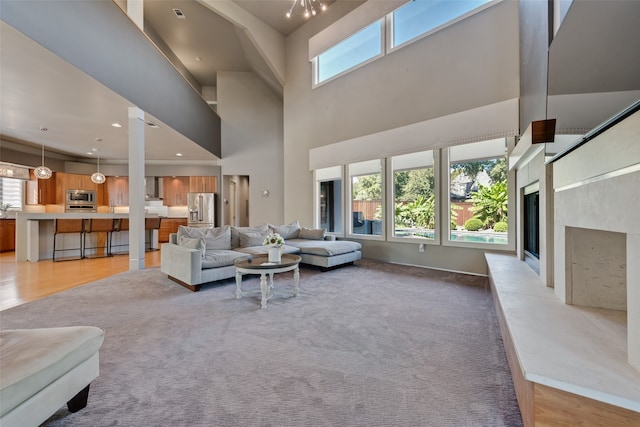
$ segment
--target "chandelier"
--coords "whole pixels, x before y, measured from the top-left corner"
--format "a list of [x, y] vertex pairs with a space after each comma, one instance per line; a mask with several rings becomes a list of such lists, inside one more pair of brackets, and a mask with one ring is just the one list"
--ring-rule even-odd
[[91, 176], [91, 181], [94, 183], [98, 184], [102, 184], [104, 183], [106, 179], [105, 175], [101, 173], [99, 168], [100, 164], [100, 158], [98, 154], [97, 167], [97, 172], [93, 173]]
[[[34, 171], [34, 175], [39, 179], [48, 179], [52, 177], [52, 173], [51, 169], [45, 166], [44, 163], [44, 144], [42, 144], [42, 164], [35, 169]], [[40, 130], [43, 134], [48, 130], [46, 127], [41, 127]]]
[[326, 5], [320, 0], [293, 0], [290, 7], [286, 14], [287, 19], [291, 17], [294, 10], [298, 4], [302, 10], [304, 18], [308, 18], [317, 14], [317, 10], [322, 11], [326, 11]]

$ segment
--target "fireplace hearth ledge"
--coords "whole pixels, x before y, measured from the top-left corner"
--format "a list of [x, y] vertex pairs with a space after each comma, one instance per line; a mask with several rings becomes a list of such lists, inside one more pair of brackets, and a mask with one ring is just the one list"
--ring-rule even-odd
[[[486, 257], [494, 302], [501, 326], [505, 347], [525, 425], [527, 416], [535, 417], [539, 384], [541, 390], [554, 389], [585, 400], [579, 404], [587, 408], [590, 401], [601, 402], [613, 412], [621, 411], [624, 421], [632, 420], [640, 425], [640, 373], [627, 362], [626, 323], [626, 312], [613, 310], [595, 309], [564, 304], [554, 293], [553, 289], [544, 286], [538, 275], [525, 263], [514, 256], [486, 253]], [[528, 404], [523, 405], [523, 400], [534, 403], [533, 408]]]

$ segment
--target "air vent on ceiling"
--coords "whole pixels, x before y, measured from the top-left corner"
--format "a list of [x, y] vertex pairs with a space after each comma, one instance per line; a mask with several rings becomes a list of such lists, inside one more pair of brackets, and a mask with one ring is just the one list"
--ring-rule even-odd
[[180, 9], [176, 8], [174, 8], [173, 11], [176, 16], [181, 19], [185, 19], [186, 18], [184, 14]]

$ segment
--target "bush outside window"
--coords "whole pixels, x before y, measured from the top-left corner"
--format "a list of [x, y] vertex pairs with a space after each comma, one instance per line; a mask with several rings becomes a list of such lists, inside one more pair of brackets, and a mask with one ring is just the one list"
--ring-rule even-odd
[[350, 164], [349, 169], [351, 196], [351, 226], [350, 230], [352, 234], [379, 236], [383, 236], [383, 201], [384, 197], [383, 190], [383, 177], [382, 164], [380, 160], [374, 160], [358, 163]]
[[507, 244], [508, 205], [506, 148], [504, 138], [459, 146], [449, 148], [450, 218], [450, 241], [474, 243], [495, 244]]
[[436, 235], [436, 201], [434, 165], [434, 154], [432, 150], [391, 157], [390, 167], [393, 177], [393, 186], [392, 190], [393, 198], [393, 220], [392, 237], [407, 239], [412, 238], [434, 240]]

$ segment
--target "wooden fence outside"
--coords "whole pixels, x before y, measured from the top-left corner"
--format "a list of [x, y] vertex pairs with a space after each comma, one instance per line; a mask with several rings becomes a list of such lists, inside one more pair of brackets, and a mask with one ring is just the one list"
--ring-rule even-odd
[[[352, 206], [352, 212], [362, 212], [365, 220], [374, 220], [377, 209], [381, 204], [381, 201], [376, 200], [368, 201], [354, 200]], [[470, 209], [474, 204], [470, 202], [455, 202], [451, 203], [461, 208], [456, 210], [457, 214], [456, 223], [459, 226], [463, 226], [466, 221], [474, 216], [474, 213]]]

